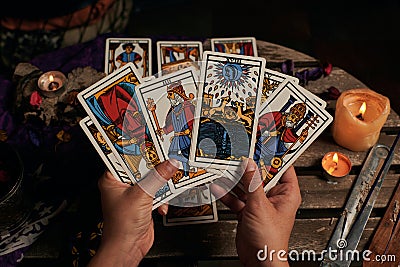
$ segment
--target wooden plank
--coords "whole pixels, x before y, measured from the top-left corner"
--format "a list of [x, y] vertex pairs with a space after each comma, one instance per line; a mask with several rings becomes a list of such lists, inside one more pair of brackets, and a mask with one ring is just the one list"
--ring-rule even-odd
[[[375, 232], [374, 232], [371, 243], [368, 248], [372, 253], [371, 258], [375, 258], [375, 255], [394, 255], [399, 263], [400, 253], [399, 247], [400, 241], [400, 225], [398, 221], [399, 220], [400, 204], [400, 183], [398, 183], [396, 189], [393, 194], [387, 209]], [[375, 266], [377, 264], [370, 261], [365, 261], [363, 266], [367, 267], [371, 266]], [[379, 266], [390, 266], [388, 261], [386, 264]], [[393, 265], [393, 262], [389, 263]]]
[[[332, 151], [337, 151], [346, 154], [350, 159], [352, 163], [353, 167], [357, 167], [360, 168], [367, 156], [369, 151], [357, 152], [351, 151], [345, 148], [338, 146], [335, 142], [330, 132], [330, 128], [328, 127], [323, 134], [318, 137], [302, 154], [301, 156], [297, 158], [294, 164], [295, 167], [308, 168], [319, 168], [321, 160], [325, 153]], [[382, 132], [378, 141], [379, 144], [384, 144], [390, 147], [396, 136], [394, 135], [387, 135]], [[392, 168], [398, 168], [400, 163], [400, 147], [397, 153], [395, 153], [392, 163]]]
[[[155, 241], [153, 246], [146, 257], [150, 259], [157, 258], [179, 257], [199, 259], [222, 258], [233, 258], [237, 257], [235, 242], [237, 220], [230, 220], [228, 221], [219, 221], [211, 224], [189, 225], [174, 227], [165, 227], [156, 222], [155, 227]], [[295, 250], [298, 252], [313, 250], [318, 253], [325, 249], [337, 221], [337, 218], [325, 218], [323, 219], [296, 219], [289, 243], [289, 250]], [[366, 226], [358, 247], [359, 251], [364, 248], [379, 220], [380, 219], [379, 218], [370, 218]]]
[[[357, 175], [350, 175], [341, 182], [336, 184], [331, 184], [327, 182], [319, 176], [298, 176], [302, 199], [300, 209], [342, 209], [345, 205], [349, 193], [350, 193], [354, 181], [357, 177]], [[388, 174], [385, 179], [377, 199], [373, 208], [382, 208], [386, 207], [397, 183], [400, 178], [400, 174]], [[315, 216], [319, 216], [317, 213]]]
[[[302, 202], [300, 206], [300, 213], [304, 210], [313, 210], [314, 213], [307, 216], [311, 216], [316, 219], [322, 215], [317, 211], [318, 209], [323, 210], [324, 214], [328, 214], [330, 209], [342, 209], [345, 205], [349, 193], [352, 188], [353, 183], [357, 176], [358, 175], [349, 175], [348, 177], [344, 178], [342, 182], [335, 184], [328, 183], [321, 175], [299, 175], [297, 170], [300, 189], [302, 197]], [[385, 208], [389, 202], [389, 198], [392, 194], [396, 185], [400, 179], [400, 174], [393, 174], [389, 173], [385, 178], [378, 196], [375, 203], [374, 208]], [[219, 199], [217, 202], [217, 208], [219, 212], [227, 213], [229, 210]], [[336, 211], [332, 211], [331, 214], [338, 212]]]
[[308, 55], [284, 46], [259, 40], [257, 40], [258, 55], [266, 58], [267, 62], [283, 62], [290, 59], [296, 62], [316, 62], [316, 59]]
[[309, 81], [304, 87], [313, 93], [317, 95], [327, 91], [328, 88], [332, 86], [337, 88], [341, 92], [349, 89], [360, 88], [366, 88], [367, 86], [359, 80], [342, 69], [333, 66], [332, 72], [328, 76], [322, 77], [314, 81]]

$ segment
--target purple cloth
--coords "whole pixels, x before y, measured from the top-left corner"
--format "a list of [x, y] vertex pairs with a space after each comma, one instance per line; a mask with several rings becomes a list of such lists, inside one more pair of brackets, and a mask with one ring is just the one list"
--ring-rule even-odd
[[[104, 34], [88, 42], [74, 45], [57, 50], [36, 57], [29, 62], [45, 72], [52, 70], [58, 70], [64, 73], [68, 73], [78, 67], [83, 67], [90, 66], [103, 73], [104, 69], [105, 46], [106, 38], [111, 37], [110, 34]], [[112, 37], [119, 37], [115, 33]]]
[[[16, 85], [12, 83], [11, 77], [0, 76], [0, 141], [5, 141], [15, 146], [21, 153], [24, 161], [25, 173], [33, 173], [40, 165], [44, 164], [42, 176], [49, 177], [43, 188], [38, 188], [40, 198], [58, 201], [75, 197], [79, 190], [87, 184], [96, 180], [104, 169], [97, 163], [101, 162], [94, 150], [90, 148], [90, 144], [79, 125], [70, 126], [62, 121], [55, 125], [45, 126], [41, 120], [26, 120], [20, 115], [19, 110], [14, 110]], [[106, 38], [110, 37], [110, 34], [104, 34], [88, 42], [75, 45], [35, 57], [29, 63], [35, 66], [44, 72], [52, 70], [58, 70], [67, 74], [76, 68], [90, 66], [100, 72], [104, 71], [104, 56]], [[16, 266], [28, 247], [24, 247], [0, 257], [0, 267], [11, 267]], [[56, 135], [61, 130], [67, 132], [73, 137], [67, 142], [60, 142]], [[115, 34], [111, 37], [122, 37]]]
[[294, 73], [295, 64], [294, 64], [293, 60], [285, 60], [281, 65], [281, 72], [285, 74], [293, 76], [299, 79], [300, 86], [301, 85], [307, 85], [309, 81], [314, 81], [327, 76], [331, 73], [332, 69], [332, 64], [328, 63], [314, 68], [308, 69], [308, 68]]
[[0, 267], [12, 267], [17, 266], [19, 262], [23, 259], [24, 252], [29, 248], [26, 247], [24, 248], [22, 248], [3, 256], [0, 256]]

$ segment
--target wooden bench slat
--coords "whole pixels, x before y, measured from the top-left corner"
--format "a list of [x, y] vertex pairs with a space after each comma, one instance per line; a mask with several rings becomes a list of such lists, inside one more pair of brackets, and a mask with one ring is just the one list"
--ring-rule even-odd
[[[213, 224], [211, 228], [209, 224], [197, 225], [188, 225], [176, 227], [164, 227], [161, 225], [156, 225], [155, 240], [154, 245], [145, 258], [184, 257], [199, 259], [210, 258], [228, 258], [237, 257], [235, 241], [237, 221], [231, 221], [219, 221]], [[328, 242], [337, 222], [337, 218], [325, 218], [323, 219], [296, 219], [289, 244], [289, 251], [294, 250], [301, 252], [304, 250], [313, 250], [318, 253], [325, 249]], [[380, 219], [379, 217], [369, 218], [358, 247], [359, 251], [363, 249], [373, 232]]]
[[[337, 151], [343, 153], [349, 157], [351, 161], [353, 166], [361, 167], [369, 152], [370, 151], [357, 152], [351, 151], [345, 148], [338, 146], [335, 142], [330, 132], [330, 128], [327, 128], [324, 133], [317, 138], [296, 160], [294, 164], [295, 167], [300, 167], [304, 168], [310, 167], [319, 168], [320, 166], [321, 160], [325, 153], [332, 151]], [[377, 143], [386, 145], [390, 147], [395, 138], [395, 135], [388, 135], [381, 133], [380, 137]], [[392, 166], [400, 164], [400, 153], [395, 153], [392, 163]]]

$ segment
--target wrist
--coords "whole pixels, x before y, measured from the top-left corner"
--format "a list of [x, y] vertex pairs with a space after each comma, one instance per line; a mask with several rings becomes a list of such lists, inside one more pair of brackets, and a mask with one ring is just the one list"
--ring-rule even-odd
[[132, 267], [138, 266], [141, 261], [144, 257], [141, 252], [142, 251], [133, 244], [129, 248], [124, 246], [121, 247], [121, 243], [115, 243], [115, 244], [108, 242], [106, 243], [102, 241], [100, 245], [98, 250], [90, 262], [88, 267], [105, 266], [116, 266], [123, 267], [127, 266]]

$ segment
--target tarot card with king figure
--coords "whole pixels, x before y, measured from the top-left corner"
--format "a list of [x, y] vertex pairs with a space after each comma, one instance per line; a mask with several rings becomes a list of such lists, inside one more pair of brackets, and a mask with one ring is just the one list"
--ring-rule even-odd
[[257, 163], [262, 174], [264, 190], [267, 191], [275, 185], [284, 172], [311, 144], [324, 130], [333, 120], [332, 116], [307, 93], [305, 93], [302, 87], [294, 83], [290, 80], [286, 80], [282, 85], [281, 89], [273, 92], [262, 105], [260, 109], [258, 123], [258, 132], [254, 156], [253, 158]]
[[165, 75], [142, 84], [136, 87], [136, 93], [152, 139], [161, 161], [171, 158], [178, 160], [181, 166], [177, 173], [170, 181], [170, 186], [172, 191], [196, 186], [215, 179], [216, 175], [207, 172], [203, 169], [195, 167], [189, 166], [189, 155], [192, 138], [192, 130], [195, 108], [195, 99], [198, 89], [198, 72], [193, 67], [189, 67], [170, 74]]
[[243, 158], [253, 156], [257, 127], [257, 117], [260, 100], [266, 62], [264, 58], [205, 51], [203, 55], [200, 78], [195, 119], [193, 127], [192, 144], [189, 157], [191, 165], [207, 169], [230, 170], [237, 171]]

